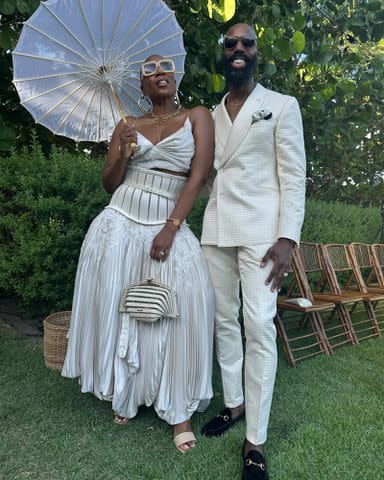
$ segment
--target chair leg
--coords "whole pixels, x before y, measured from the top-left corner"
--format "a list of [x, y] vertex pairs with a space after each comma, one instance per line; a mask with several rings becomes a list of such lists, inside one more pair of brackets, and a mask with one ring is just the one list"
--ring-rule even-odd
[[333, 355], [334, 353], [325, 331], [323, 327], [321, 316], [319, 312], [314, 312], [313, 316], [317, 326], [317, 330], [319, 333], [319, 338], [322, 343], [324, 349], [324, 353], [327, 355]]
[[[296, 366], [298, 361], [320, 354], [332, 355], [332, 346], [330, 345], [321, 325], [321, 319], [319, 319], [316, 312], [311, 312], [304, 315], [298, 322], [298, 331], [302, 325], [311, 326], [311, 331], [312, 332], [290, 338], [282, 318], [284, 311], [280, 314], [278, 312], [275, 318], [275, 322], [280, 340], [281, 340], [285, 356], [289, 365]], [[299, 346], [293, 346], [293, 344], [300, 341], [304, 341], [304, 343]], [[311, 338], [315, 338], [315, 341], [311, 343], [306, 342]]]
[[281, 340], [283, 347], [284, 353], [286, 357], [288, 364], [294, 367], [296, 366], [296, 362], [290, 349], [288, 336], [287, 335], [281, 318], [278, 312], [276, 315], [274, 319], [278, 334]]
[[359, 345], [359, 341], [355, 332], [354, 327], [353, 327], [351, 318], [350, 313], [347, 308], [343, 305], [338, 305], [337, 307], [340, 317], [342, 320], [345, 331], [347, 336], [350, 340], [352, 344], [352, 345], [356, 346]]
[[375, 313], [371, 302], [364, 302], [364, 305], [366, 309], [368, 316], [369, 319], [372, 325], [373, 329], [378, 337], [382, 336], [379, 325], [377, 321]]

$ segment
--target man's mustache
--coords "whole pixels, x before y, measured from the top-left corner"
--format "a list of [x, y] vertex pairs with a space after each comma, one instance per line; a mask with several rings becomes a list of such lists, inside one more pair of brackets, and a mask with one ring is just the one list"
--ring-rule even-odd
[[229, 63], [235, 60], [236, 59], [241, 59], [245, 61], [245, 62], [249, 62], [249, 57], [245, 54], [241, 52], [237, 53], [235, 53], [230, 56], [231, 57], [226, 57], [226, 61]]

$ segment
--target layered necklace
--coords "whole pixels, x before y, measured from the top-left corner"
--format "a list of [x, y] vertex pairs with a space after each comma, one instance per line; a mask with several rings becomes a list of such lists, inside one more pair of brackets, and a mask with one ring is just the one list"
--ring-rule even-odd
[[169, 114], [163, 116], [161, 115], [158, 116], [151, 112], [151, 117], [153, 118], [154, 122], [154, 128], [158, 128], [160, 122], [164, 122], [164, 123], [168, 121], [172, 118], [176, 116], [182, 111], [183, 108], [180, 104], [177, 109], [173, 112]]

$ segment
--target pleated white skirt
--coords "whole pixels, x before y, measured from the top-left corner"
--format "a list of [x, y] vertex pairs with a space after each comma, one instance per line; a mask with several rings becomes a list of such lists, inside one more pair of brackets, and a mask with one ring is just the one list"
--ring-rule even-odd
[[[214, 308], [214, 298], [207, 268], [198, 241], [187, 225], [183, 225], [177, 233], [166, 262], [158, 262], [149, 257], [153, 239], [163, 226], [141, 224], [111, 208], [106, 208], [92, 223], [82, 246], [76, 278], [67, 353], [62, 373], [64, 377], [79, 378], [82, 392], [91, 392], [101, 399], [112, 401], [112, 407], [119, 415], [129, 418], [134, 417], [140, 405], [153, 405], [158, 415], [172, 425], [188, 420], [196, 409], [205, 409], [212, 395], [211, 379]], [[127, 358], [119, 358], [118, 347], [122, 317], [118, 310], [123, 290], [129, 285], [146, 279], [148, 277], [172, 286], [176, 292], [180, 317], [176, 319], [164, 319], [151, 323], [135, 321], [130, 333], [135, 337], [135, 345], [138, 362], [136, 372], [131, 369]]]

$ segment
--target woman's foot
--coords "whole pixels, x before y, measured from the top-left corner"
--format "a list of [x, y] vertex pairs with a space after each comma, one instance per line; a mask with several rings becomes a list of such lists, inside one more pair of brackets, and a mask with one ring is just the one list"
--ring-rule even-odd
[[191, 424], [190, 419], [186, 421], [181, 423], [174, 426], [174, 442], [177, 448], [181, 453], [185, 453], [195, 447], [196, 443], [196, 439], [193, 433]]
[[114, 424], [115, 423], [119, 425], [124, 425], [128, 424], [129, 420], [130, 419], [121, 416], [116, 413], [115, 412], [113, 416], [114, 420]]

